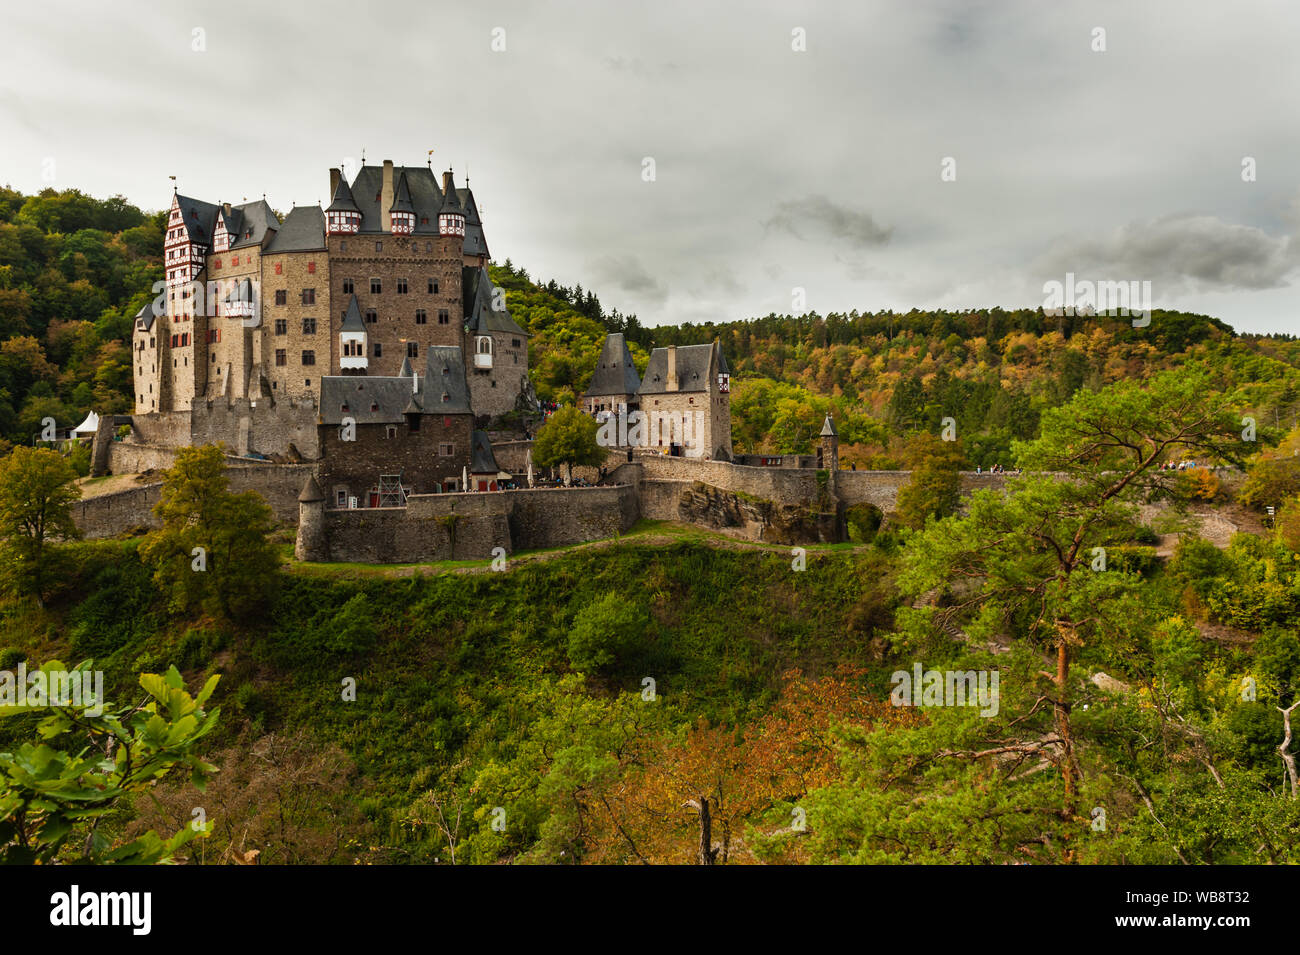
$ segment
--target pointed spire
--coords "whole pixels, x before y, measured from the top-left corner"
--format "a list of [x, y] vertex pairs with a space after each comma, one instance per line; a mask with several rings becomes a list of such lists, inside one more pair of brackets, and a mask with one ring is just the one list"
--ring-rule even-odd
[[412, 377], [414, 374], [410, 361], [409, 356], [404, 358], [398, 374], [399, 377]]
[[394, 200], [389, 212], [403, 212], [414, 215], [414, 207], [404, 170], [400, 175], [396, 187]]
[[819, 437], [835, 437], [837, 434], [830, 414], [828, 412], [825, 417], [824, 422]]
[[366, 328], [361, 315], [355, 294], [350, 296], [349, 303], [340, 330], [347, 332], [353, 332], [366, 333]]
[[314, 475], [309, 475], [298, 497], [299, 503], [312, 503], [327, 500]]
[[340, 176], [338, 184], [327, 212], [360, 212], [359, 208], [356, 204], [345, 176]]
[[465, 211], [460, 201], [454, 183], [452, 170], [448, 169], [443, 176], [443, 190], [444, 194], [443, 205], [440, 211], [444, 215], [454, 215], [465, 216]]

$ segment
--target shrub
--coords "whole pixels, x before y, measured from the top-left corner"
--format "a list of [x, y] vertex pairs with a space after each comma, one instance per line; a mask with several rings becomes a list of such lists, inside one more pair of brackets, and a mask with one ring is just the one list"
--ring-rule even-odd
[[571, 664], [577, 671], [590, 672], [611, 668], [621, 658], [639, 646], [648, 624], [648, 610], [638, 599], [615, 592], [611, 592], [589, 604], [576, 614], [568, 639], [568, 656]]

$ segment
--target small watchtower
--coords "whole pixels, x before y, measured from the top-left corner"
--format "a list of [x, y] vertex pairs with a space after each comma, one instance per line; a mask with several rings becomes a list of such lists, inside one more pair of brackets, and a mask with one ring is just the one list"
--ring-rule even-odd
[[325, 523], [325, 510], [326, 498], [319, 484], [313, 475], [309, 475], [298, 497], [299, 507], [299, 520], [295, 545], [295, 557], [300, 561], [326, 561], [329, 557], [328, 539]]

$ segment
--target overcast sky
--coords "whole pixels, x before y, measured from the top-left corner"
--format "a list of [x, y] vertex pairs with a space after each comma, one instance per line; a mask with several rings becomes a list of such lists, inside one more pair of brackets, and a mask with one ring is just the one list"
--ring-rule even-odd
[[[607, 307], [637, 313], [645, 324], [734, 319], [791, 311], [796, 287], [816, 311], [1040, 305], [1052, 280], [1151, 281], [1154, 304], [1213, 314], [1241, 330], [1300, 332], [1300, 123], [1300, 4], [1284, 2], [878, 2], [805, 3], [615, 2], [286, 2], [242, 0], [47, 3], [4, 6], [5, 55], [0, 61], [0, 180], [28, 193], [49, 185], [124, 196], [148, 210], [167, 206], [174, 174], [183, 193], [210, 201], [266, 197], [276, 209], [328, 200], [328, 167], [347, 161], [423, 163], [470, 174], [492, 253], [540, 276], [595, 289]], [[1255, 181], [1242, 181], [1245, 158], [1253, 159]], [[955, 181], [940, 177], [948, 157], [955, 161]]]

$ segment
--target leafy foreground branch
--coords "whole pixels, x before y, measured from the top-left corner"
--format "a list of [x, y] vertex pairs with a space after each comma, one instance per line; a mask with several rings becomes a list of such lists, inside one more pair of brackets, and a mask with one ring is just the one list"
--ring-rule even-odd
[[[152, 830], [125, 844], [111, 847], [99, 830], [99, 822], [133, 794], [145, 792], [175, 769], [189, 770], [191, 781], [200, 788], [217, 768], [200, 758], [197, 745], [217, 724], [220, 709], [204, 710], [220, 678], [214, 674], [195, 697], [190, 695], [174, 666], [164, 675], [143, 673], [138, 680], [147, 697], [134, 706], [111, 708], [103, 700], [80, 700], [74, 705], [60, 705], [66, 700], [52, 700], [33, 707], [22, 700], [0, 707], [0, 717], [14, 718], [37, 711], [49, 711], [35, 726], [40, 742], [23, 744], [11, 753], [0, 753], [0, 859], [6, 864], [93, 863], [150, 864], [170, 862], [177, 850], [193, 839], [207, 835], [207, 828], [197, 820], [165, 839]], [[70, 672], [57, 660], [40, 668], [48, 686], [57, 678], [91, 674], [89, 660]]]

